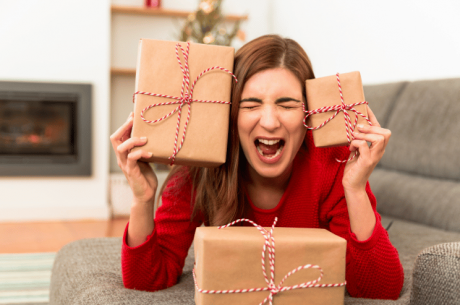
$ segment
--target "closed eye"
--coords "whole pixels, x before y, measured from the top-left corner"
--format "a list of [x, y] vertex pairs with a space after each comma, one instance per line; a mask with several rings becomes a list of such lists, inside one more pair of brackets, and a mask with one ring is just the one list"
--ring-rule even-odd
[[[295, 109], [301, 107], [302, 103], [302, 102], [296, 99], [289, 97], [281, 97], [283, 98], [278, 98], [275, 102], [275, 104], [287, 110]], [[251, 97], [249, 98], [241, 99], [239, 108], [244, 109], [249, 109], [247, 110], [253, 109], [263, 104], [262, 100], [258, 98]]]
[[277, 101], [275, 103], [283, 108], [288, 110], [293, 109], [295, 109], [301, 107], [302, 103], [301, 101], [290, 97], [284, 97], [277, 99]]
[[253, 109], [261, 105], [257, 103], [250, 103], [246, 102], [239, 105], [241, 106], [238, 108], [245, 109]]
[[283, 108], [286, 109], [296, 109], [302, 106], [300, 105], [302, 104], [289, 102], [288, 103], [284, 102], [286, 103], [279, 103], [278, 105]]
[[239, 108], [244, 109], [253, 109], [257, 107], [258, 106], [262, 105], [262, 101], [259, 99], [254, 98], [250, 98], [248, 99], [244, 99], [240, 101], [240, 103]]

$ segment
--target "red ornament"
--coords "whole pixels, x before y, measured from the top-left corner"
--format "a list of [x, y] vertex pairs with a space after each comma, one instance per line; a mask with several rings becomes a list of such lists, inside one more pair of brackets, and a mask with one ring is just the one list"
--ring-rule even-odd
[[149, 8], [159, 8], [161, 5], [161, 0], [145, 0], [145, 6]]

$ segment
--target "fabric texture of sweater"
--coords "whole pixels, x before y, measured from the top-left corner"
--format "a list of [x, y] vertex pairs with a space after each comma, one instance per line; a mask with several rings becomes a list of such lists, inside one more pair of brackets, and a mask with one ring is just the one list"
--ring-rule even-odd
[[[277, 227], [324, 228], [347, 240], [346, 263], [346, 288], [351, 296], [380, 299], [397, 299], [403, 286], [404, 275], [397, 251], [390, 242], [387, 231], [381, 226], [380, 217], [376, 210], [376, 200], [367, 182], [366, 190], [376, 217], [376, 224], [372, 234], [366, 241], [359, 241], [351, 230], [342, 181], [345, 164], [336, 162], [335, 158], [344, 159], [349, 156], [348, 147], [316, 148], [309, 130], [306, 139], [307, 149], [299, 151], [294, 161], [293, 171], [287, 188], [277, 206], [267, 210], [257, 208], [246, 194], [250, 207], [245, 218], [249, 218], [261, 226], [270, 227], [275, 217], [278, 217]], [[135, 247], [127, 246], [128, 222], [123, 238], [121, 258], [123, 280], [125, 287], [138, 290], [153, 291], [167, 288], [176, 284], [182, 272], [185, 259], [194, 237], [195, 229], [203, 223], [204, 219], [191, 219], [192, 210], [191, 199], [192, 188], [191, 183], [179, 188], [173, 187], [181, 181], [171, 178], [162, 195], [162, 205], [158, 208], [154, 221], [154, 229], [143, 244]]]

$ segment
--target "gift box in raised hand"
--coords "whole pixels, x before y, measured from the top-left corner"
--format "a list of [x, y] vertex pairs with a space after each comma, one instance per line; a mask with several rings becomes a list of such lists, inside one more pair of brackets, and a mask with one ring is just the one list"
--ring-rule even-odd
[[365, 100], [360, 72], [353, 72], [312, 79], [306, 81], [306, 86], [307, 108], [304, 123], [307, 128], [313, 130], [313, 138], [316, 147], [325, 147], [349, 145], [353, 138], [352, 134], [357, 124], [371, 124], [367, 117], [367, 106], [368, 102]]
[[136, 75], [136, 85], [134, 97], [134, 119], [132, 133], [132, 137], [148, 137], [146, 145], [133, 149], [141, 149], [152, 153], [152, 157], [141, 161], [195, 166], [212, 167], [218, 166], [226, 162], [231, 86], [236, 79], [232, 73], [234, 54], [234, 48], [228, 47], [179, 42], [142, 39], [139, 44], [138, 61]]

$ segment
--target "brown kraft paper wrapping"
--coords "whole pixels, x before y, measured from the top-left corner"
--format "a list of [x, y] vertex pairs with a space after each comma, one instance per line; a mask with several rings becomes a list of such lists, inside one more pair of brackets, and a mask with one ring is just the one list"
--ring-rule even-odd
[[[225, 163], [226, 159], [230, 104], [223, 104], [192, 102], [191, 107], [191, 112], [184, 143], [176, 156], [174, 164], [194, 166], [215, 167]], [[178, 42], [141, 39], [139, 45], [135, 92], [141, 91], [180, 97], [183, 79], [183, 75], [176, 56], [175, 47]], [[135, 99], [132, 137], [139, 137], [146, 136], [148, 140], [145, 146], [132, 149], [142, 149], [153, 154], [152, 158], [140, 160], [148, 162], [171, 163], [168, 158], [173, 154], [178, 116], [178, 111], [163, 121], [152, 123], [147, 123], [142, 120], [141, 115], [142, 110], [152, 104], [156, 104], [177, 101], [173, 99], [136, 94]], [[191, 42], [188, 62], [190, 73], [190, 84], [192, 85], [198, 75], [205, 70], [214, 66], [219, 66], [233, 71], [234, 48], [228, 47], [197, 44]], [[192, 99], [230, 102], [232, 76], [226, 72], [217, 69], [204, 74], [196, 83], [193, 93]], [[180, 104], [173, 104], [153, 107], [144, 113], [145, 119], [151, 121], [161, 118], [175, 109]], [[179, 147], [188, 113], [188, 104], [182, 108], [178, 141]], [[183, 67], [185, 62], [182, 54], [179, 48], [179, 54]], [[186, 51], [187, 44], [181, 41], [182, 48]]]
[[[312, 110], [327, 106], [342, 105], [336, 74], [331, 76], [306, 80], [306, 93], [308, 110]], [[313, 130], [313, 135], [315, 146], [320, 147], [342, 146], [350, 144], [348, 142], [343, 111], [340, 111], [338, 115], [324, 126], [316, 130]], [[356, 71], [347, 73], [339, 74], [344, 102], [347, 105], [365, 101], [360, 72]], [[333, 115], [335, 111], [314, 114], [309, 117], [307, 123], [311, 127], [317, 127]], [[367, 105], [361, 105], [353, 107], [367, 117]], [[352, 111], [347, 111], [350, 116], [351, 124], [354, 124], [356, 113]], [[358, 124], [368, 125], [368, 122], [358, 114]]]
[[[199, 288], [209, 290], [228, 290], [258, 288], [268, 287], [262, 271], [261, 258], [262, 249], [265, 239], [256, 227], [231, 227], [220, 229], [216, 227], [201, 227], [196, 230], [194, 242], [196, 279]], [[308, 264], [319, 265], [323, 270], [324, 274], [322, 280], [317, 284], [326, 284], [343, 283], [345, 279], [346, 253], [346, 240], [333, 234], [325, 229], [313, 229], [276, 227], [274, 231], [275, 245], [275, 285], [279, 285], [284, 276], [295, 268]], [[343, 304], [344, 300], [345, 286], [339, 287], [296, 289], [277, 293], [273, 298], [273, 304], [309, 304], [313, 305], [324, 304]], [[269, 295], [269, 291], [264, 291], [228, 294], [208, 294], [202, 293], [195, 289], [195, 301], [197, 305], [242, 304], [259, 304]], [[305, 269], [293, 274], [284, 282], [282, 286], [291, 286], [315, 280], [320, 276], [320, 271], [316, 269]], [[266, 271], [269, 276], [268, 250], [266, 251]]]

